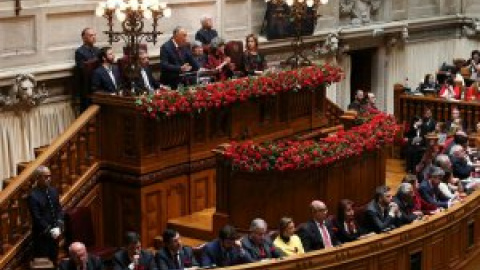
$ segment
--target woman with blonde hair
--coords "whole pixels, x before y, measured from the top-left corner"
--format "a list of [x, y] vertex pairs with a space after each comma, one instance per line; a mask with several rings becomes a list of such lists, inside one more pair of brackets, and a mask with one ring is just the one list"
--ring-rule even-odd
[[274, 246], [281, 250], [286, 256], [296, 255], [305, 253], [302, 243], [299, 237], [295, 233], [295, 225], [292, 218], [287, 217], [283, 217], [280, 221], [279, 226], [279, 234], [273, 242]]

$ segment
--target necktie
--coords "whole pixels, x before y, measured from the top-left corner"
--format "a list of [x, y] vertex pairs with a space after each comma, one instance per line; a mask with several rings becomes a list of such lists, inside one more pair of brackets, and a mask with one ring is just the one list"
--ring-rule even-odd
[[351, 221], [347, 223], [348, 231], [349, 234], [354, 234], [355, 232], [355, 223], [352, 221]]
[[182, 52], [180, 47], [176, 47], [176, 51], [179, 58], [182, 62], [183, 64], [183, 57]]
[[145, 88], [147, 88], [148, 91], [152, 91], [153, 90], [151, 85], [150, 84], [147, 74], [144, 68], [141, 69], [141, 74], [144, 82]]
[[321, 234], [323, 240], [324, 246], [325, 248], [332, 247], [332, 245], [329, 233], [328, 232], [325, 225], [321, 224], [323, 225], [319, 225]]
[[260, 246], [259, 247], [259, 255], [261, 259], [266, 258], [266, 253], [263, 245], [262, 245]]
[[179, 253], [176, 253], [174, 256], [174, 260], [175, 266], [176, 268], [174, 269], [181, 269], [180, 266]]
[[112, 67], [108, 68], [107, 67], [107, 71], [111, 79], [115, 89], [116, 87], [117, 89], [117, 86], [114, 74], [113, 73]]

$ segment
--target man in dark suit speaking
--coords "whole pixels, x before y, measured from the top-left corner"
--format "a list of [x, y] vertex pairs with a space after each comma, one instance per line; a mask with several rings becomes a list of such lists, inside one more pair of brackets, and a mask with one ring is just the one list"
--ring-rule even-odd
[[172, 38], [161, 46], [160, 53], [160, 58], [161, 76], [160, 81], [162, 84], [170, 86], [172, 89], [176, 89], [180, 83], [187, 83], [181, 80], [181, 74], [184, 74], [188, 72], [196, 71], [200, 68], [194, 59], [188, 47], [186, 47], [187, 39], [187, 31], [183, 28], [178, 26], [174, 29]]
[[32, 219], [32, 234], [34, 250], [34, 257], [38, 258], [43, 257], [48, 257], [55, 265], [57, 261], [58, 251], [58, 240], [57, 240], [61, 233], [61, 227], [63, 227], [63, 215], [59, 200], [59, 194], [57, 190], [50, 186], [51, 176], [50, 170], [44, 166], [40, 166], [35, 170], [36, 184], [28, 198], [28, 204]]

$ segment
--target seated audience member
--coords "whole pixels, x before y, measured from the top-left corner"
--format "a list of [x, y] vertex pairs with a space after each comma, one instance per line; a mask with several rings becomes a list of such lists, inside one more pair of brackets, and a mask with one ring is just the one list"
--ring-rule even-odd
[[392, 201], [392, 195], [389, 187], [385, 186], [380, 186], [376, 188], [374, 199], [368, 204], [365, 214], [366, 216], [366, 223], [369, 230], [374, 232], [379, 233], [393, 229], [401, 225], [402, 214], [397, 204]]
[[423, 82], [420, 84], [419, 91], [423, 93], [423, 94], [427, 94], [431, 93], [434, 94], [438, 92], [440, 88], [440, 85], [435, 81], [435, 77], [431, 74], [426, 74]]
[[149, 252], [141, 249], [141, 243], [139, 234], [135, 232], [127, 232], [125, 240], [126, 248], [116, 252], [113, 258], [113, 270], [129, 270], [134, 269], [157, 270], [153, 255]]
[[352, 200], [344, 199], [339, 202], [338, 212], [333, 224], [335, 235], [338, 240], [343, 243], [350, 242], [358, 239], [367, 232], [366, 230], [359, 225], [355, 218], [355, 214], [353, 206], [354, 204]]
[[405, 135], [407, 142], [405, 153], [406, 163], [406, 169], [408, 173], [414, 173], [416, 165], [419, 164], [426, 149], [426, 143], [424, 130], [422, 128], [422, 120], [418, 116], [414, 116], [411, 121], [409, 128]]
[[401, 215], [400, 221], [402, 225], [411, 223], [416, 220], [423, 216], [423, 212], [418, 210], [414, 210], [415, 207], [413, 198], [414, 192], [412, 185], [409, 183], [402, 183], [399, 187], [396, 194], [392, 200], [397, 204], [400, 211]]
[[432, 116], [432, 112], [430, 108], [426, 108], [424, 111], [424, 112], [422, 120], [422, 125], [423, 133], [426, 134], [430, 133], [435, 131], [436, 123]]
[[257, 36], [253, 34], [249, 34], [246, 38], [246, 47], [245, 51], [243, 55], [244, 69], [247, 76], [262, 75], [267, 67], [266, 61], [264, 56], [258, 52], [258, 40]]
[[435, 124], [435, 129], [434, 131], [438, 138], [437, 144], [441, 146], [444, 146], [446, 142], [448, 134], [447, 133], [446, 124], [443, 122], [439, 122]]
[[419, 183], [417, 177], [414, 175], [410, 174], [405, 176], [402, 182], [403, 183], [407, 183], [411, 184], [413, 191], [413, 205], [414, 205], [412, 210], [413, 212], [420, 211], [425, 215], [430, 215], [436, 213], [438, 210], [437, 206], [434, 204], [429, 203], [424, 200], [421, 196], [418, 190], [419, 188]]
[[263, 260], [268, 259], [280, 258], [284, 256], [283, 252], [275, 247], [272, 243], [267, 234], [267, 223], [263, 219], [257, 218], [251, 222], [248, 235], [242, 238], [241, 243], [246, 252], [247, 252], [254, 261], [259, 261]]
[[114, 64], [115, 58], [111, 47], [105, 47], [100, 50], [99, 57], [101, 64], [93, 73], [92, 78], [92, 91], [101, 91], [111, 93], [115, 93], [121, 84], [121, 79], [120, 72], [118, 66]]
[[328, 215], [328, 211], [327, 207], [323, 201], [314, 200], [310, 205], [312, 215], [312, 219], [308, 221], [299, 228], [298, 234], [302, 242], [304, 249], [306, 252], [328, 248], [335, 246], [340, 244], [333, 232], [333, 227], [330, 221], [327, 219]]
[[217, 37], [217, 38], [213, 39], [209, 50], [207, 63], [204, 67], [211, 70], [216, 70], [217, 72], [216, 80], [222, 81], [233, 77], [234, 73], [235, 65], [231, 62], [231, 58], [225, 55], [224, 48], [225, 50], [225, 45], [224, 41]]
[[363, 90], [358, 89], [356, 92], [354, 101], [348, 105], [348, 110], [353, 110], [358, 112], [361, 113], [365, 112], [366, 108], [365, 107], [364, 93]]
[[204, 52], [202, 45], [203, 44], [199, 41], [195, 40], [192, 44], [192, 54], [194, 59], [197, 63], [199, 67], [200, 68], [204, 68], [207, 62], [207, 56]]
[[139, 85], [142, 89], [148, 91], [146, 92], [152, 93], [156, 90], [160, 88], [160, 84], [154, 79], [152, 71], [149, 64], [149, 59], [147, 51], [143, 49], [140, 49], [139, 52], [140, 76], [141, 75], [139, 83]]
[[163, 233], [163, 237], [164, 247], [157, 252], [155, 259], [157, 266], [159, 270], [197, 268], [199, 265], [195, 258], [192, 248], [184, 246], [182, 244], [180, 236], [178, 232], [174, 230], [170, 229], [166, 229]]
[[468, 143], [468, 138], [467, 134], [463, 131], [459, 131], [455, 132], [453, 137], [446, 140], [444, 149], [443, 153], [444, 153], [450, 156], [452, 155], [451, 151], [452, 147], [456, 145], [460, 145], [466, 147]]
[[34, 258], [48, 257], [56, 266], [58, 254], [58, 239], [61, 233], [61, 228], [63, 225], [63, 215], [61, 206], [59, 200], [59, 194], [56, 188], [50, 186], [51, 177], [51, 173], [49, 168], [45, 166], [39, 166], [34, 173], [36, 184], [28, 197], [28, 205], [32, 220], [32, 231], [33, 253]]
[[480, 51], [476, 50], [473, 50], [471, 53], [471, 58], [467, 61], [467, 65], [469, 69], [470, 73], [470, 78], [472, 81], [476, 81], [480, 79], [479, 75], [478, 75], [480, 71]]
[[295, 233], [295, 225], [292, 218], [287, 217], [283, 217], [280, 221], [279, 226], [279, 233], [273, 243], [275, 247], [281, 251], [287, 256], [302, 254], [305, 252], [303, 246], [299, 237]]
[[366, 111], [371, 114], [377, 114], [381, 112], [376, 106], [375, 101], [376, 103], [376, 98], [374, 94], [370, 92], [368, 94], [367, 92], [366, 103]]
[[480, 100], [480, 91], [479, 87], [480, 85], [478, 81], [476, 81], [469, 87], [465, 89], [465, 100], [468, 101], [476, 101]]
[[[187, 43], [187, 31], [182, 27], [177, 26], [174, 30], [172, 38], [162, 45], [160, 51], [160, 64], [161, 72], [160, 83], [170, 86], [172, 89], [176, 89], [180, 83], [185, 84], [191, 83], [186, 78], [186, 73], [189, 72], [197, 71], [199, 68], [197, 63], [193, 57], [190, 48], [185, 47]], [[181, 74], [185, 78], [182, 80]]]
[[451, 79], [447, 79], [446, 83], [444, 84], [440, 90], [439, 95], [439, 96], [448, 100], [460, 100], [461, 96], [462, 88], [458, 84], [459, 79], [456, 78], [456, 82]]
[[241, 242], [236, 232], [235, 228], [229, 225], [226, 225], [220, 230], [218, 238], [206, 244], [203, 249], [203, 253], [201, 261], [201, 265], [204, 267], [224, 267], [242, 264], [247, 263], [254, 262], [254, 261], [242, 246]]
[[419, 188], [419, 192], [422, 198], [427, 202], [435, 205], [440, 208], [448, 208], [454, 201], [450, 201], [441, 194], [438, 188], [439, 183], [441, 182], [445, 174], [445, 173], [441, 168], [437, 167], [432, 167], [428, 178], [421, 183]]
[[84, 244], [80, 242], [73, 242], [69, 247], [69, 260], [63, 260], [59, 265], [59, 270], [103, 270], [103, 265], [101, 259], [88, 253]]
[[81, 35], [83, 43], [80, 47], [76, 49], [75, 54], [75, 59], [76, 67], [83, 69], [84, 63], [85, 62], [93, 59], [97, 59], [100, 49], [97, 47], [95, 47], [96, 39], [96, 35], [95, 31], [91, 28], [87, 27], [82, 30]]
[[438, 187], [443, 196], [449, 199], [460, 198], [461, 193], [463, 193], [463, 188], [458, 178], [454, 177], [452, 173], [452, 165], [449, 157], [444, 154], [439, 154], [435, 159], [435, 165], [440, 168], [444, 170], [445, 175]]
[[196, 32], [195, 39], [196, 40], [200, 42], [205, 46], [210, 45], [213, 39], [219, 36], [218, 35], [217, 31], [213, 28], [213, 21], [212, 17], [208, 15], [204, 15], [201, 19], [201, 29], [200, 29]]
[[463, 146], [459, 145], [454, 145], [451, 149], [452, 157], [451, 155], [452, 169], [453, 176], [458, 178], [462, 180], [469, 178], [472, 172], [474, 172], [474, 168]]
[[467, 126], [466, 126], [461, 117], [461, 113], [459, 109], [456, 107], [454, 107], [451, 112], [451, 119], [448, 121], [446, 121], [446, 127], [450, 134], [455, 133], [451, 131], [458, 126], [461, 130], [466, 131]]

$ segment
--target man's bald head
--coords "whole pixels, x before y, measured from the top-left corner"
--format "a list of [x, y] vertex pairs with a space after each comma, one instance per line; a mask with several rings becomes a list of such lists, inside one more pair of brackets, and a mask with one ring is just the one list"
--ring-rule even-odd
[[327, 218], [328, 210], [328, 209], [325, 203], [319, 200], [315, 200], [311, 202], [310, 207], [312, 214], [314, 220], [319, 223], [323, 223], [323, 221]]
[[87, 261], [87, 253], [86, 248], [84, 244], [80, 242], [73, 242], [69, 247], [69, 251], [70, 257], [75, 263], [77, 265], [85, 265]]

